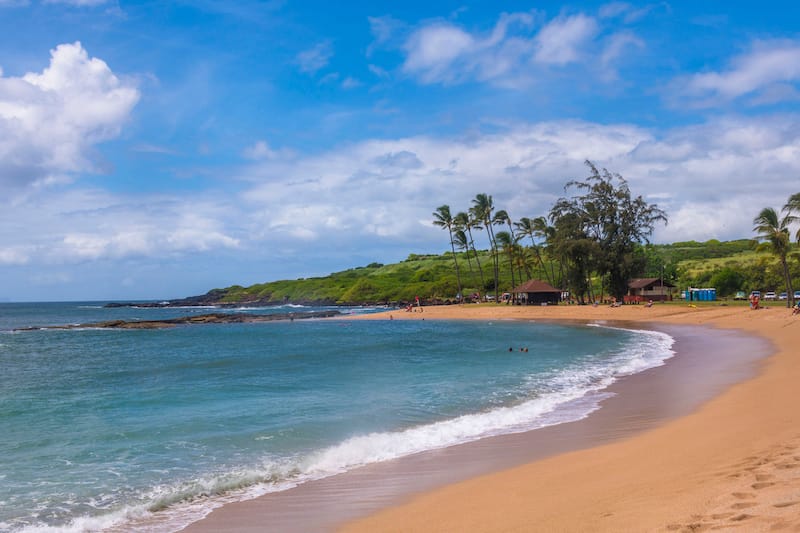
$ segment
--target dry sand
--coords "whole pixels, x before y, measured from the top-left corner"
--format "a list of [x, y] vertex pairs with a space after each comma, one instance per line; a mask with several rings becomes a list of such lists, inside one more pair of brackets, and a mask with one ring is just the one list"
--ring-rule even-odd
[[616, 320], [704, 325], [724, 329], [737, 329], [770, 339], [776, 353], [766, 361], [756, 377], [736, 385], [690, 414], [619, 442], [563, 454], [414, 496], [407, 502], [344, 526], [345, 532], [429, 531], [433, 532], [554, 531], [690, 531], [715, 530], [762, 531], [800, 531], [800, 318], [779, 305], [753, 312], [745, 307], [660, 305], [649, 308], [643, 306], [605, 307], [572, 307], [446, 306], [425, 308], [423, 313], [389, 312], [394, 320], [457, 318], [482, 320], [508, 318], [558, 320]]

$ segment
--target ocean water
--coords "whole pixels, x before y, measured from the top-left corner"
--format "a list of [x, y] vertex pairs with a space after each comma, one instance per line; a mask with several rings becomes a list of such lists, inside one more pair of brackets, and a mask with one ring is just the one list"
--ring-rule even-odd
[[[151, 319], [210, 312], [206, 309], [104, 308], [98, 303], [55, 303], [47, 304], [0, 304], [0, 530], [23, 531], [174, 531], [224, 503], [281, 490], [360, 466], [495, 435], [528, 430], [582, 418], [597, 409], [605, 388], [620, 377], [662, 364], [672, 353], [673, 339], [664, 333], [584, 325], [569, 326], [527, 322], [395, 321], [357, 321], [344, 318], [248, 324], [210, 324], [159, 330], [41, 330], [14, 332], [14, 328], [123, 319]], [[250, 310], [254, 312], [287, 312], [286, 308]], [[346, 308], [345, 313], [371, 312]]]

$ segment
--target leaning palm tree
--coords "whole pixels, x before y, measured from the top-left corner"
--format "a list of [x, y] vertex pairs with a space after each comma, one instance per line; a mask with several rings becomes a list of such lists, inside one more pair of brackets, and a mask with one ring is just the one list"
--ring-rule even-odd
[[789, 227], [796, 219], [789, 210], [782, 218], [771, 206], [763, 209], [753, 221], [754, 226], [753, 231], [757, 233], [757, 239], [764, 241], [768, 246], [771, 252], [779, 258], [782, 267], [787, 293], [787, 306], [791, 307], [793, 303], [793, 292], [787, 259], [791, 244], [790, 231]]
[[481, 292], [485, 284], [483, 272], [480, 264], [480, 260], [476, 249], [474, 239], [472, 233], [472, 229], [482, 229], [482, 227], [479, 220], [465, 212], [458, 212], [453, 219], [456, 226], [461, 229], [465, 229], [469, 238], [469, 245], [470, 245], [476, 262], [476, 266], [479, 273]]
[[435, 210], [432, 214], [434, 218], [433, 225], [448, 229], [449, 238], [453, 255], [457, 280], [458, 292], [458, 299], [461, 299], [462, 295], [462, 287], [460, 275], [453, 237], [453, 219], [448, 205], [442, 205]]
[[[514, 263], [513, 253], [517, 246], [518, 240], [514, 233], [511, 218], [505, 210], [498, 210], [494, 216], [492, 222], [496, 225], [507, 225], [509, 230], [508, 232], [510, 236], [510, 247], [512, 251], [511, 261], [512, 265], [512, 288], [516, 286], [514, 282], [514, 278], [513, 261]], [[522, 282], [521, 278], [519, 282]]]
[[491, 256], [493, 261], [494, 286], [495, 298], [497, 302], [498, 290], [499, 266], [499, 261], [496, 242], [492, 226], [493, 211], [494, 209], [492, 197], [484, 193], [480, 193], [472, 200], [473, 206], [470, 211], [476, 219], [481, 221], [489, 239]]
[[470, 272], [470, 276], [473, 285], [476, 285], [474, 269], [473, 269], [470, 251], [470, 242], [468, 237], [464, 230], [457, 226], [456, 226], [453, 232], [453, 240], [458, 249], [464, 251], [467, 259]]
[[531, 241], [531, 249], [547, 281], [550, 285], [554, 284], [544, 262], [539, 245], [536, 243], [535, 236], [539, 235], [539, 232], [533, 220], [527, 217], [522, 217], [519, 222], [515, 222], [514, 225], [516, 228], [520, 239], [527, 236]]
[[[550, 243], [555, 239], [556, 233], [556, 228], [548, 224], [547, 220], [543, 215], [532, 220], [532, 224], [534, 229], [534, 235], [542, 239], [547, 246], [547, 251], [551, 251]], [[557, 282], [555, 268], [552, 261], [553, 256], [548, 253], [551, 259], [550, 264], [550, 273], [546, 273], [546, 277], [552, 286], [561, 285], [565, 277], [564, 272], [565, 269], [563, 259], [557, 256], [559, 265], [559, 279]], [[542, 268], [545, 268], [544, 262], [542, 261]], [[543, 258], [539, 255], [540, 260]]]
[[511, 276], [511, 283], [512, 289], [516, 287], [514, 266], [515, 262], [515, 243], [510, 233], [505, 231], [501, 231], [496, 234], [497, 242], [506, 253], [508, 257]]

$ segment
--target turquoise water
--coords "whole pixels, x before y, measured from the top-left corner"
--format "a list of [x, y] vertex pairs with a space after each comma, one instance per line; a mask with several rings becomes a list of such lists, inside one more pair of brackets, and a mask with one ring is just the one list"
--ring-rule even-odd
[[11, 332], [13, 328], [127, 318], [150, 319], [205, 312], [209, 309], [105, 309], [96, 304], [0, 304], [0, 529], [30, 531], [116, 529], [174, 531], [222, 502], [257, 496], [366, 464], [509, 432], [521, 431], [581, 418], [596, 408], [604, 389], [618, 377], [660, 364], [671, 355], [672, 339], [665, 334], [600, 327], [515, 322], [399, 321], [357, 321], [348, 319], [188, 326], [162, 330], [46, 330]]

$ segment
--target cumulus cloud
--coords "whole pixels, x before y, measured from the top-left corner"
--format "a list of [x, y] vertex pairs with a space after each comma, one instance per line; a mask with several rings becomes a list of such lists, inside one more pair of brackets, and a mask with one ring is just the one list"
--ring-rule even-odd
[[721, 71], [710, 71], [693, 75], [677, 80], [672, 88], [677, 89], [682, 96], [699, 106], [708, 106], [721, 104], [744, 98], [755, 104], [764, 103], [772, 103], [781, 98], [795, 99], [800, 78], [800, 42], [792, 40], [780, 40], [776, 41], [756, 41], [749, 51], [732, 58], [728, 69]]
[[28, 73], [21, 77], [5, 77], [0, 70], [0, 184], [17, 187], [63, 180], [65, 175], [85, 171], [95, 171], [91, 150], [94, 145], [118, 136], [140, 96], [139, 91], [132, 82], [120, 80], [101, 59], [90, 57], [79, 43], [63, 44], [51, 50], [50, 65], [40, 73]]

